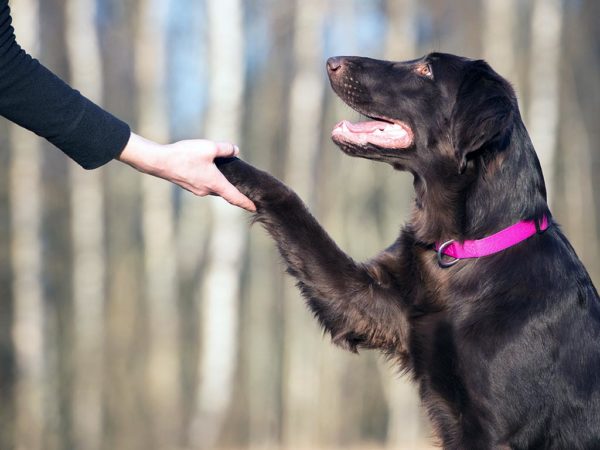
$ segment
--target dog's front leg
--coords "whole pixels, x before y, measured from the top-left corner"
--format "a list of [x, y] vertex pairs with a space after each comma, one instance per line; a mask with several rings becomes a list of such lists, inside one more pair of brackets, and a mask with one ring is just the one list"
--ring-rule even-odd
[[274, 239], [288, 267], [288, 272], [298, 280], [298, 284], [310, 307], [326, 330], [330, 332], [335, 343], [354, 352], [359, 347], [378, 348], [388, 353], [400, 356], [405, 355], [405, 335], [407, 331], [406, 320], [403, 311], [401, 294], [385, 266], [376, 261], [366, 264], [357, 264], [337, 246], [308, 211], [298, 196], [284, 184], [267, 173], [259, 170], [237, 158], [216, 161], [219, 168], [229, 181], [254, 202], [257, 208], [256, 220], [262, 224]]

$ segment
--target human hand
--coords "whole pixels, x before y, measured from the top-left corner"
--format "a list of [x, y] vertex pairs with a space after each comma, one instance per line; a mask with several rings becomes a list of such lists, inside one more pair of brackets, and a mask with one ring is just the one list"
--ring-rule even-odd
[[174, 183], [198, 196], [219, 195], [233, 205], [238, 206], [252, 212], [256, 211], [255, 205], [232, 185], [227, 180], [217, 168], [213, 161], [217, 157], [232, 157], [238, 155], [239, 149], [235, 145], [225, 142], [215, 142], [208, 140], [186, 140], [166, 145], [161, 145], [143, 138], [132, 133], [128, 143], [118, 159], [144, 173], [159, 177]]

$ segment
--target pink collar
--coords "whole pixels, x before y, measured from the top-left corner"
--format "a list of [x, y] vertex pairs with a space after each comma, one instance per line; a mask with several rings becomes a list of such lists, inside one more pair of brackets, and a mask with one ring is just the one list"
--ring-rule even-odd
[[[450, 240], [440, 244], [439, 242], [435, 244], [435, 249], [437, 253], [438, 261], [441, 267], [449, 267], [453, 265], [461, 259], [484, 257], [490, 255], [497, 253], [515, 245], [527, 239], [535, 234], [546, 230], [549, 226], [548, 218], [545, 215], [539, 223], [539, 229], [535, 220], [521, 221], [485, 238], [477, 240], [466, 240], [462, 243]], [[449, 261], [444, 261], [443, 254], [456, 259]]]

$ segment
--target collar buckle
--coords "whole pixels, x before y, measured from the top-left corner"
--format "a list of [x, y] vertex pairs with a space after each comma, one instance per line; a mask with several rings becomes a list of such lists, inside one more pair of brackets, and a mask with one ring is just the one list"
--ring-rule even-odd
[[456, 241], [452, 239], [447, 241], [440, 245], [437, 251], [437, 259], [438, 263], [441, 268], [448, 268], [456, 264], [461, 258], [456, 258], [452, 260], [448, 261], [449, 260], [444, 260], [444, 253], [445, 249]]

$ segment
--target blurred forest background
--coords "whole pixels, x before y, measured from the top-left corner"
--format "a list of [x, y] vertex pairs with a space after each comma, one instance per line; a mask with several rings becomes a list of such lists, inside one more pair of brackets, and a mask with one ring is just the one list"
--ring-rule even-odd
[[[163, 181], [141, 176], [118, 161], [88, 173], [41, 139], [1, 119], [0, 124], [0, 450], [105, 449], [419, 449], [433, 445], [414, 388], [373, 351], [353, 356], [333, 347], [307, 311], [291, 279], [285, 276], [273, 244], [259, 227], [248, 228], [249, 215], [217, 199], [199, 199]], [[11, 0], [11, 4], [19, 44], [79, 90], [127, 122], [141, 135], [162, 142], [198, 137], [237, 141], [245, 159], [287, 181], [302, 197], [340, 245], [357, 259], [370, 257], [394, 239], [409, 210], [413, 194], [411, 177], [376, 163], [346, 157], [329, 141], [331, 127], [342, 118], [358, 118], [330, 91], [324, 69], [327, 56], [345, 54], [404, 60], [435, 50], [484, 59], [515, 84], [524, 118], [544, 167], [552, 209], [596, 281], [600, 281], [598, 242], [600, 214], [600, 123], [600, 2], [593, 0]]]

